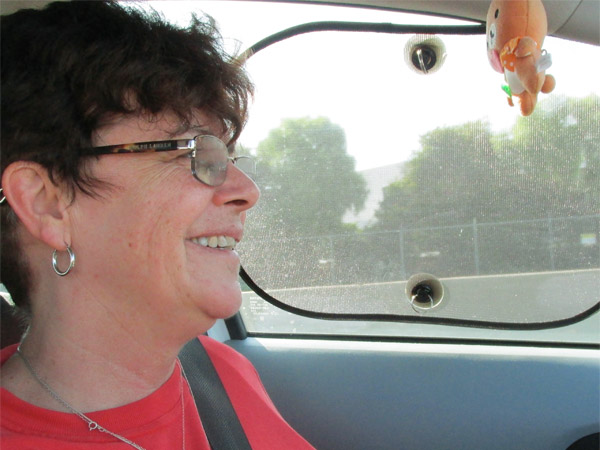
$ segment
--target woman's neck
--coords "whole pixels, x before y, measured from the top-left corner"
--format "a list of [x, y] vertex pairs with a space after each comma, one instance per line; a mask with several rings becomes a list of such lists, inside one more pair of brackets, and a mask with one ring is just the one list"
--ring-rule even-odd
[[77, 322], [71, 314], [67, 321], [45, 316], [43, 321], [35, 321], [36, 315], [20, 346], [20, 351], [26, 358], [34, 372], [28, 368], [24, 360], [16, 353], [2, 367], [2, 386], [20, 398], [37, 406], [49, 409], [70, 412], [48, 392], [36, 378], [41, 378], [50, 388], [75, 409], [81, 412], [89, 412], [117, 407], [136, 401], [149, 395], [161, 386], [173, 372], [179, 349], [177, 345], [158, 344], [155, 339], [147, 339], [133, 324], [127, 329], [112, 322], [110, 328], [101, 320], [89, 321], [82, 317]]

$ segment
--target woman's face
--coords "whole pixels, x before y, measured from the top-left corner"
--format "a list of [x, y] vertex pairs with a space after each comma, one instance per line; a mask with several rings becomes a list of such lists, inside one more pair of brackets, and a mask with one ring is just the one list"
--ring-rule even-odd
[[[151, 327], [164, 326], [185, 329], [185, 325], [208, 328], [216, 319], [232, 316], [240, 308], [241, 296], [238, 280], [239, 256], [232, 248], [211, 248], [205, 242], [230, 238], [241, 241], [246, 211], [257, 202], [259, 195], [256, 185], [233, 165], [229, 163], [226, 180], [221, 186], [213, 187], [202, 184], [193, 177], [185, 150], [154, 153], [106, 155], [99, 157], [92, 170], [94, 175], [112, 186], [106, 190], [102, 188], [99, 199], [79, 194], [71, 207], [72, 215], [71, 245], [77, 256], [78, 289], [101, 302], [111, 316], [137, 320]], [[219, 125], [200, 112], [196, 115], [198, 128], [173, 136], [178, 123], [169, 115], [150, 121], [140, 118], [125, 118], [98, 131], [94, 144], [99, 146], [193, 137], [199, 134], [219, 134]]]

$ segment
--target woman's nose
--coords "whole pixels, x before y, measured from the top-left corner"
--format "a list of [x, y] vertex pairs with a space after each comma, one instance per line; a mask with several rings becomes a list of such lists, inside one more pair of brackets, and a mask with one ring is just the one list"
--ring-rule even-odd
[[232, 162], [228, 162], [227, 173], [225, 181], [222, 185], [215, 188], [215, 192], [214, 201], [219, 204], [233, 204], [239, 206], [241, 211], [249, 209], [255, 205], [260, 197], [260, 193], [259, 189], [253, 180]]

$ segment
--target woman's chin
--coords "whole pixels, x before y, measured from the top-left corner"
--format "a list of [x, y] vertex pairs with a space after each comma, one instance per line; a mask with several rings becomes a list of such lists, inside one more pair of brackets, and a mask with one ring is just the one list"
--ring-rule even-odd
[[206, 305], [205, 310], [210, 317], [214, 319], [226, 319], [236, 314], [240, 310], [242, 299], [241, 291], [238, 284], [237, 289], [231, 290], [227, 290], [227, 293], [223, 292], [213, 298], [209, 305]]

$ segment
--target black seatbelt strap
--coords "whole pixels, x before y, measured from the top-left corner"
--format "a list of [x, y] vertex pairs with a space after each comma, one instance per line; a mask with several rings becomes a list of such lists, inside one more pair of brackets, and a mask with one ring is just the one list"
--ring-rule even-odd
[[252, 450], [248, 440], [226, 391], [206, 350], [198, 338], [194, 338], [183, 347], [178, 355], [186, 377], [190, 385], [202, 423], [212, 449], [217, 450]]

